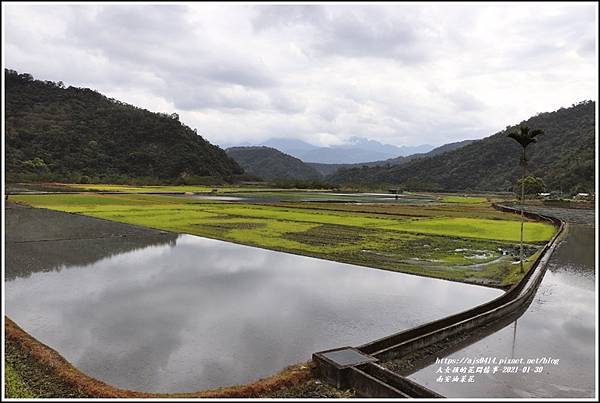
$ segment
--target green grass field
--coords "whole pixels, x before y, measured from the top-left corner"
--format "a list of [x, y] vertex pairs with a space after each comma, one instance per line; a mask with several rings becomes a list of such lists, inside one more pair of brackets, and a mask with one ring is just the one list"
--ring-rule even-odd
[[479, 197], [457, 196], [456, 196], [444, 196], [442, 199], [443, 202], [448, 203], [459, 203], [470, 204], [485, 203], [487, 198]]
[[7, 398], [22, 399], [36, 398], [37, 397], [25, 384], [20, 377], [15, 371], [10, 364], [5, 362], [5, 392]]
[[171, 193], [180, 192], [209, 193], [253, 192], [275, 192], [280, 190], [261, 186], [227, 186], [189, 185], [172, 185], [150, 186], [117, 185], [113, 184], [63, 184], [60, 186], [65, 186], [76, 190], [98, 192], [112, 192], [135, 193]]
[[[513, 215], [497, 212], [487, 204], [473, 203], [432, 206], [408, 205], [400, 206], [303, 203], [257, 204], [236, 202], [229, 203], [171, 196], [128, 194], [119, 195], [93, 194], [29, 195], [10, 196], [9, 200], [45, 208], [69, 212], [154, 228], [203, 236], [272, 249], [385, 269], [470, 282], [482, 282], [503, 286], [518, 280], [514, 267], [496, 262], [503, 255], [503, 251], [512, 251], [519, 238], [520, 224]], [[527, 243], [541, 245], [554, 234], [554, 228], [548, 224], [528, 221], [525, 226], [525, 238]], [[350, 207], [360, 207], [360, 211]]]
[[146, 186], [115, 185], [106, 184], [68, 184], [64, 185], [74, 189], [88, 191], [111, 192], [125, 192], [130, 193], [153, 192], [211, 192], [212, 188], [208, 186]]

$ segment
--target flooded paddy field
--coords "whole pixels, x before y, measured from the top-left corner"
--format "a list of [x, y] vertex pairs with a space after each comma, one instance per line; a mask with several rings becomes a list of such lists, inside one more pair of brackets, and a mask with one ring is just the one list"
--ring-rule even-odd
[[[290, 190], [273, 188], [262, 186], [226, 186], [182, 185], [140, 186], [105, 184], [64, 184], [56, 183], [42, 184], [18, 183], [9, 185], [6, 191], [10, 194], [26, 193], [79, 192], [98, 192], [106, 194], [122, 193], [135, 194], [169, 194], [201, 200], [226, 201], [240, 201], [260, 203], [297, 202], [327, 202], [338, 203], [343, 202], [361, 204], [437, 204], [441, 202], [448, 203], [483, 203], [490, 197], [424, 193], [402, 192], [397, 194], [392, 191], [366, 192], [347, 192], [328, 190], [307, 189], [303, 190], [296, 189]], [[495, 194], [489, 196], [496, 198]]]
[[[262, 204], [236, 201], [202, 200], [186, 197], [147, 195], [78, 194], [70, 195], [10, 196], [10, 200], [55, 210], [71, 212], [104, 219], [175, 232], [185, 233], [341, 262], [491, 286], [505, 287], [517, 281], [521, 273], [512, 263], [515, 254], [520, 225], [515, 215], [498, 212], [485, 203], [468, 204], [452, 203], [429, 205], [372, 204], [283, 202]], [[533, 261], [536, 251], [552, 236], [554, 229], [551, 225], [535, 222], [526, 222], [525, 229], [529, 262]]]
[[[476, 374], [474, 383], [437, 382], [439, 368], [447, 366], [434, 363], [412, 374], [410, 378], [448, 397], [558, 397], [569, 398], [594, 396], [596, 375], [595, 350], [596, 317], [595, 304], [596, 292], [594, 211], [584, 210], [539, 208], [527, 208], [540, 213], [553, 215], [568, 222], [566, 234], [549, 261], [547, 271], [531, 304], [522, 316], [498, 331], [447, 356], [455, 359], [483, 357], [502, 359], [540, 359], [541, 363], [536, 365], [507, 365], [518, 368], [519, 373], [501, 373], [504, 365], [500, 365], [500, 373]], [[523, 366], [530, 366], [530, 373], [523, 373]]]
[[315, 202], [328, 203], [344, 203], [371, 204], [375, 203], [380, 204], [422, 204], [439, 203], [438, 199], [428, 195], [410, 194], [403, 194], [397, 195], [389, 193], [343, 193], [328, 191], [268, 191], [240, 192], [228, 192], [227, 195], [213, 194], [204, 194], [200, 193], [188, 195], [182, 195], [181, 197], [203, 200], [230, 200], [258, 203], [302, 202], [307, 203]]
[[[7, 210], [7, 257], [6, 314], [30, 334], [56, 350], [83, 372], [115, 386], [136, 390], [165, 392], [190, 391], [246, 382], [269, 375], [288, 365], [308, 360], [313, 352], [341, 345], [355, 345], [465, 309], [498, 296], [499, 290], [372, 269], [234, 244], [190, 235], [179, 235], [45, 210], [16, 207]], [[52, 251], [50, 264], [42, 257]], [[28, 254], [18, 249], [28, 244]], [[101, 228], [94, 238], [93, 228]], [[53, 226], [39, 226], [48, 221]]]

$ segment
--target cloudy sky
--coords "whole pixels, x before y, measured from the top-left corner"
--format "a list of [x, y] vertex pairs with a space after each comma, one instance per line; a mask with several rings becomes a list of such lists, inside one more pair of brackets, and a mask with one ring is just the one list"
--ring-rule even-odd
[[179, 113], [181, 120], [215, 144], [254, 143], [273, 137], [297, 138], [319, 145], [341, 144], [356, 135], [395, 145], [442, 144], [463, 139], [484, 137], [540, 112], [554, 110], [587, 99], [597, 99], [597, 3], [465, 4], [296, 4], [292, 5], [264, 4], [114, 4], [76, 5], [3, 3], [4, 67], [30, 73], [36, 78], [96, 89], [106, 95], [154, 111]]

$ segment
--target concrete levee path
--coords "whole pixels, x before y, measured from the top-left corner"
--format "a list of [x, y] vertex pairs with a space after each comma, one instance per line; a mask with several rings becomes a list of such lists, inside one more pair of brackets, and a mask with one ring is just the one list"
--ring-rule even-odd
[[[596, 296], [596, 243], [595, 210], [526, 206], [526, 211], [558, 217], [566, 223], [564, 234], [547, 264], [547, 269], [530, 305], [525, 306], [521, 314], [509, 316], [450, 345], [445, 345], [443, 349], [430, 351], [430, 358], [407, 367], [399, 360], [385, 362], [385, 367], [406, 376], [449, 397], [479, 397], [483, 396], [509, 398], [587, 398], [594, 397], [596, 381], [595, 373], [597, 369], [594, 355], [597, 345], [595, 340]], [[436, 380], [441, 363], [435, 361], [437, 357], [446, 357], [451, 360], [476, 357], [527, 359], [546, 359], [546, 365], [540, 365], [536, 373], [500, 373], [493, 375], [476, 375], [477, 381], [468, 385], [441, 382]], [[557, 364], [547, 365], [548, 358], [556, 359]], [[521, 364], [518, 371], [528, 371], [527, 366]]]

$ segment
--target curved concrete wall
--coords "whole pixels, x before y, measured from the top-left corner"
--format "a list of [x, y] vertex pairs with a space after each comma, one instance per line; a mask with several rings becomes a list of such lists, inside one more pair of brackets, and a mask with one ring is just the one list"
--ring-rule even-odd
[[[556, 218], [533, 213], [525, 212], [525, 216], [532, 219], [547, 221], [558, 227], [558, 230], [544, 248], [532, 266], [520, 281], [512, 287], [504, 294], [493, 300], [457, 314], [388, 336], [357, 347], [358, 350], [381, 359], [396, 357], [440, 341], [450, 336], [482, 325], [511, 313], [529, 304], [544, 274], [546, 264], [564, 228], [564, 223]], [[494, 208], [502, 211], [520, 214], [520, 211], [513, 208], [494, 204]]]

